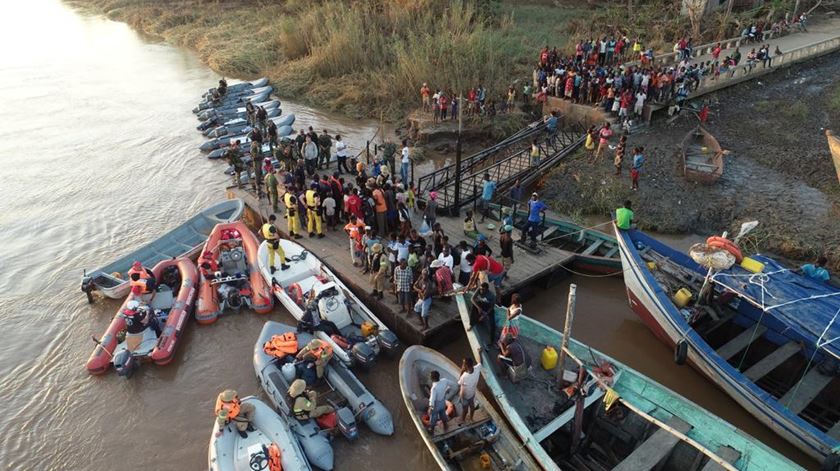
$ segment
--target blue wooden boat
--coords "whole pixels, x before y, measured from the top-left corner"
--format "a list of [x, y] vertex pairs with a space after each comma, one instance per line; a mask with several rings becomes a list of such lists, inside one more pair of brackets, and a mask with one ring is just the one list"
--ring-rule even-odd
[[126, 298], [130, 287], [126, 276], [134, 261], [140, 261], [145, 267], [152, 267], [162, 260], [180, 257], [195, 257], [216, 225], [221, 223], [232, 222], [240, 219], [244, 210], [244, 202], [239, 199], [229, 199], [206, 208], [177, 227], [164, 234], [159, 238], [140, 248], [100, 268], [83, 274], [81, 290], [88, 295], [89, 303], [93, 300], [91, 292], [96, 289], [106, 297], [113, 299]]
[[[801, 468], [744, 432], [679, 395], [612, 358], [572, 338], [568, 339], [567, 347], [562, 349], [562, 334], [548, 326], [521, 315], [518, 340], [533, 361], [526, 373], [510, 374], [510, 367], [500, 368], [494, 365], [497, 349], [485, 346], [489, 335], [483, 324], [469, 329], [469, 294], [456, 296], [459, 310], [471, 348], [482, 365], [482, 375], [501, 409], [527, 448], [545, 470], [576, 469], [651, 470], [793, 470]], [[539, 359], [547, 345], [567, 354], [554, 369], [544, 370]], [[505, 320], [506, 309], [496, 306], [495, 313], [497, 325]]]
[[[709, 274], [710, 294], [702, 302], [697, 299], [709, 270], [687, 255], [668, 246], [637, 230], [624, 231], [615, 229], [626, 274], [624, 278], [630, 306], [659, 339], [675, 349], [677, 361], [686, 361], [710, 379], [759, 420], [806, 453], [823, 462], [823, 469], [837, 469], [840, 440], [840, 361], [840, 346], [835, 342], [840, 336], [837, 318], [840, 313], [840, 289], [807, 278], [768, 257], [757, 255], [750, 257], [764, 266], [756, 273], [738, 265]], [[688, 292], [693, 300], [686, 303]]]

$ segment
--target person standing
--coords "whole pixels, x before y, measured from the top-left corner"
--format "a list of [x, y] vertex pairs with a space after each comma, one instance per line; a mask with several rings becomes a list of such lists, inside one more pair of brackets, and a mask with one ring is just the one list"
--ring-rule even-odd
[[540, 225], [542, 220], [541, 213], [548, 208], [543, 202], [539, 200], [538, 194], [535, 191], [528, 202], [528, 218], [524, 227], [523, 228], [520, 240], [521, 242], [525, 242], [530, 234], [533, 244], [536, 244], [536, 236], [537, 229]]
[[423, 214], [426, 223], [430, 228], [434, 227], [436, 221], [437, 201], [437, 192], [431, 191], [429, 194], [429, 199], [426, 204]]
[[430, 111], [430, 95], [431, 91], [426, 82], [424, 82], [420, 90], [422, 109], [425, 113], [426, 112]]
[[233, 184], [239, 188], [242, 188], [241, 179], [241, 173], [245, 168], [241, 158], [240, 149], [241, 141], [237, 140], [231, 143], [226, 151], [226, 157], [233, 171]]
[[305, 138], [302, 150], [302, 154], [304, 158], [307, 175], [314, 176], [317, 165], [319, 152], [317, 144], [312, 139], [311, 135], [306, 135]]
[[608, 143], [610, 138], [613, 134], [610, 123], [607, 121], [598, 133], [599, 139], [598, 147], [595, 153], [595, 161], [599, 158], [606, 147], [608, 147]]
[[415, 281], [414, 288], [419, 300], [415, 303], [414, 310], [420, 317], [421, 323], [424, 330], [428, 330], [429, 326], [428, 319], [432, 302], [432, 297], [434, 293], [434, 282], [430, 279], [429, 268], [422, 268], [419, 278]]
[[262, 154], [262, 147], [263, 139], [261, 131], [258, 127], [254, 127], [249, 135], [251, 142], [250, 148], [252, 169], [254, 174], [254, 177], [252, 181], [252, 186], [259, 199], [260, 196], [260, 185], [262, 178], [261, 172]]
[[394, 269], [393, 282], [396, 293], [396, 300], [400, 307], [400, 313], [407, 313], [410, 306], [412, 297], [411, 293], [413, 284], [413, 273], [411, 268], [407, 264], [407, 258], [401, 257], [398, 261], [398, 266]]
[[321, 215], [322, 211], [321, 204], [321, 200], [317, 190], [318, 184], [313, 182], [305, 194], [305, 200], [307, 219], [307, 229], [310, 237], [314, 237], [317, 230], [317, 238], [323, 238], [324, 236]]
[[466, 357], [462, 359], [462, 364], [458, 381], [459, 389], [459, 399], [463, 409], [461, 417], [461, 424], [465, 422], [469, 413], [469, 421], [473, 422], [475, 407], [475, 396], [477, 387], [480, 377], [480, 372], [481, 364], [476, 364], [471, 357]]
[[540, 154], [541, 152], [537, 143], [537, 139], [533, 139], [530, 151], [530, 160], [531, 166], [539, 166], [540, 162]]
[[513, 338], [517, 338], [519, 334], [519, 319], [522, 313], [522, 305], [518, 293], [512, 293], [510, 304], [507, 310], [505, 323], [501, 332], [501, 337], [512, 336]]
[[400, 175], [402, 183], [407, 187], [409, 184], [410, 156], [410, 151], [408, 145], [408, 141], [404, 139], [402, 142], [401, 161]]
[[352, 173], [352, 172], [347, 166], [347, 145], [342, 140], [341, 135], [335, 135], [336, 146], [337, 168], [340, 176], [341, 172]]
[[387, 234], [387, 209], [388, 209], [384, 191], [377, 185], [371, 194], [374, 200], [374, 207], [377, 229], [380, 233]]
[[461, 240], [457, 248], [458, 254], [458, 264], [459, 268], [458, 283], [466, 287], [470, 280], [472, 269], [472, 265], [467, 259], [472, 252], [471, 248], [467, 245], [466, 241]]
[[381, 300], [384, 298], [384, 285], [390, 273], [390, 267], [388, 257], [383, 255], [383, 247], [381, 243], [375, 243], [371, 249], [372, 253], [370, 263], [370, 282], [373, 286], [372, 296]]
[[638, 190], [639, 186], [638, 184], [641, 171], [644, 164], [645, 159], [643, 154], [644, 148], [642, 147], [636, 147], [634, 151], [633, 161], [631, 171], [631, 190]]
[[513, 227], [512, 225], [506, 225], [501, 229], [503, 229], [499, 240], [502, 263], [505, 269], [506, 277], [514, 261], [514, 243], [512, 235]]
[[335, 199], [331, 191], [326, 193], [321, 204], [326, 220], [327, 228], [330, 230], [336, 230], [337, 222], [336, 212], [336, 208], [337, 204]]
[[351, 258], [353, 266], [361, 266], [364, 264], [363, 259], [364, 250], [362, 244], [362, 236], [365, 226], [364, 221], [361, 220], [354, 214], [350, 212], [349, 221], [344, 227], [344, 231], [348, 234]]
[[493, 292], [489, 289], [489, 283], [483, 281], [473, 295], [471, 300], [470, 325], [466, 330], [470, 331], [477, 325], [484, 324], [488, 331], [489, 336], [486, 346], [492, 346], [496, 340], [496, 332], [495, 311], [496, 297]]
[[274, 171], [272, 170], [268, 172], [267, 171], [264, 181], [265, 186], [267, 194], [274, 212], [279, 212], [278, 203], [278, 199], [279, 195], [278, 190], [278, 181]]
[[489, 205], [493, 198], [497, 186], [497, 182], [491, 179], [489, 173], [485, 173], [484, 177], [481, 197], [479, 201], [479, 207], [481, 214], [481, 218], [480, 223], [483, 223], [485, 219], [489, 214]]
[[616, 149], [616, 154], [614, 160], [614, 165], [616, 169], [615, 176], [620, 176], [621, 172], [622, 163], [624, 158], [626, 143], [626, 134], [623, 134], [620, 139], [618, 145]]
[[446, 412], [446, 398], [450, 387], [448, 379], [441, 379], [438, 370], [433, 370], [430, 374], [430, 379], [432, 383], [429, 395], [429, 406], [428, 408], [429, 422], [428, 430], [431, 435], [434, 435], [434, 431], [438, 421], [442, 422], [443, 430], [445, 433], [448, 429], [448, 422], [449, 418]]
[[332, 139], [329, 135], [326, 129], [324, 129], [322, 134], [318, 137], [319, 157], [318, 165], [318, 169], [328, 169], [331, 158]]
[[294, 191], [287, 191], [283, 198], [286, 209], [285, 216], [287, 220], [287, 229], [289, 236], [298, 239], [302, 237], [299, 232], [300, 230], [300, 222], [298, 214], [298, 202], [297, 198], [294, 194]]
[[280, 234], [275, 224], [276, 222], [276, 216], [272, 214], [268, 217], [268, 221], [261, 227], [261, 234], [267, 243], [268, 257], [268, 262], [270, 269], [270, 273], [274, 274], [276, 270], [274, 262], [275, 262], [275, 257], [279, 258], [282, 270], [286, 270], [290, 267], [286, 263], [287, 259], [285, 255], [284, 251], [280, 242]]

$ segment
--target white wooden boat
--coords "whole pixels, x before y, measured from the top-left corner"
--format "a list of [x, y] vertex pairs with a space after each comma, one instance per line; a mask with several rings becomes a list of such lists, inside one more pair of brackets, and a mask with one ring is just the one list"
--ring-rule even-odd
[[[333, 336], [319, 330], [315, 330], [316, 337], [329, 343], [332, 347], [336, 358], [349, 367], [354, 364], [369, 366], [382, 351], [392, 351], [398, 347], [398, 340], [395, 334], [383, 323], [340, 281], [336, 275], [315, 256], [293, 241], [281, 239], [280, 243], [288, 260], [289, 270], [280, 270], [280, 260], [275, 260], [276, 270], [272, 275], [268, 262], [267, 242], [263, 242], [260, 246], [257, 259], [262, 276], [271, 284], [275, 296], [292, 315], [296, 319], [300, 321], [304, 316], [306, 305], [311, 303], [322, 319], [334, 323], [344, 340], [351, 342], [352, 346], [340, 345]], [[363, 336], [363, 324], [366, 331]]]
[[[459, 368], [445, 356], [436, 351], [423, 346], [411, 346], [404, 352], [399, 364], [399, 378], [402, 395], [413, 422], [441, 470], [465, 470], [480, 469], [503, 470], [534, 470], [539, 467], [530, 455], [521, 451], [522, 446], [513, 432], [480, 391], [476, 391], [476, 409], [472, 421], [458, 423], [463, 406], [457, 398], [458, 388]], [[450, 400], [455, 408], [455, 418], [451, 420], [447, 432], [439, 424], [431, 434], [423, 423], [423, 416], [428, 411], [430, 376], [432, 370], [439, 371], [442, 380], [451, 382]], [[482, 460], [489, 464], [483, 466]]]

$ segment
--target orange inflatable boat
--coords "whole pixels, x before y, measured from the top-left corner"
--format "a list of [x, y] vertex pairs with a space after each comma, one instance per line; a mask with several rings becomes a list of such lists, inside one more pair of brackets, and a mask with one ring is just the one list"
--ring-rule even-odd
[[199, 291], [196, 312], [196, 320], [201, 324], [211, 324], [226, 310], [238, 310], [244, 305], [261, 314], [270, 312], [273, 307], [273, 298], [270, 287], [260, 273], [257, 261], [259, 242], [255, 236], [241, 220], [233, 223], [225, 223], [216, 225], [209, 237], [198, 260], [200, 274]]
[[103, 374], [113, 365], [121, 375], [129, 375], [141, 360], [148, 359], [160, 365], [167, 364], [172, 360], [176, 346], [192, 310], [197, 292], [198, 272], [192, 261], [185, 257], [160, 261], [152, 270], [156, 286], [147, 294], [130, 292], [103, 335], [97, 343], [86, 365], [90, 374]]

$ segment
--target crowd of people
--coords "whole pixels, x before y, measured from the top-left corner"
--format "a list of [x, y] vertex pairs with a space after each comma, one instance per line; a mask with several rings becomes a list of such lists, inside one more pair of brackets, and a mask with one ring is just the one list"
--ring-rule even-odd
[[467, 117], [489, 117], [514, 111], [516, 94], [515, 88], [511, 86], [503, 93], [493, 97], [482, 84], [469, 88], [461, 95], [452, 90], [436, 89], [430, 88], [428, 84], [424, 82], [419, 91], [421, 100], [421, 109], [425, 112], [431, 112], [435, 123], [451, 120], [453, 121], [458, 119], [461, 98], [464, 102], [463, 115]]

